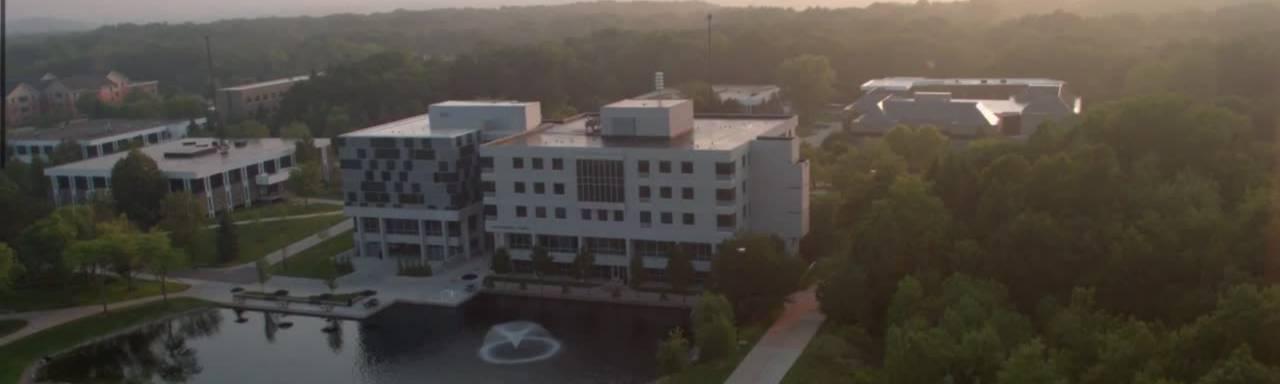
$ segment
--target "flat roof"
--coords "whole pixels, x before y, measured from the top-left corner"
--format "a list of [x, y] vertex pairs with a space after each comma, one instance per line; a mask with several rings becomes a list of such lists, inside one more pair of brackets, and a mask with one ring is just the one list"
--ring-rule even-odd
[[409, 138], [454, 137], [460, 136], [475, 131], [470, 129], [440, 129], [431, 127], [429, 114], [423, 114], [404, 119], [366, 128], [340, 135], [340, 137], [384, 137]]
[[[217, 139], [207, 138], [187, 138], [143, 147], [138, 149], [153, 159], [161, 171], [167, 174], [181, 174], [197, 177], [201, 177], [262, 162], [268, 159], [279, 157], [291, 152], [294, 148], [294, 141], [276, 138], [250, 139], [230, 139], [226, 142], [230, 145], [226, 156], [217, 152], [189, 158], [166, 158], [164, 153], [191, 152], [193, 148], [212, 145]], [[91, 173], [110, 173], [113, 166], [127, 155], [127, 150], [46, 169], [46, 174], [53, 175]], [[246, 146], [238, 147], [229, 144], [244, 140]], [[197, 145], [186, 145], [193, 142]]]
[[861, 85], [861, 89], [865, 91], [875, 89], [884, 89], [906, 91], [918, 86], [958, 85], [963, 86], [1004, 85], [1049, 86], [1063, 86], [1065, 82], [1058, 80], [1042, 78], [935, 78], [913, 77], [889, 77], [870, 80]]
[[605, 108], [652, 108], [669, 107], [686, 103], [692, 101], [685, 99], [625, 99], [606, 105]]
[[536, 103], [531, 102], [527, 102], [510, 100], [451, 100], [433, 104], [431, 105], [448, 106], [525, 106]]
[[237, 91], [255, 88], [280, 85], [296, 82], [309, 80], [310, 76], [308, 75], [304, 75], [302, 76], [297, 76], [272, 80], [223, 88], [219, 89], [225, 91]]
[[751, 85], [729, 84], [725, 84], [723, 85], [712, 85], [713, 92], [719, 93], [723, 92], [732, 93], [753, 93], [776, 92], [780, 91], [780, 87], [776, 85]]
[[548, 122], [533, 130], [486, 144], [488, 146], [556, 147], [571, 148], [664, 148], [698, 150], [727, 150], [736, 148], [761, 136], [766, 135], [791, 121], [792, 116], [730, 115], [711, 115], [695, 118], [692, 132], [673, 138], [633, 137], [610, 137], [587, 133], [587, 122], [597, 117], [590, 115], [581, 115], [575, 118], [562, 122]]
[[15, 130], [10, 132], [9, 140], [46, 141], [61, 141], [66, 140], [87, 141], [156, 128], [177, 123], [188, 123], [190, 120], [178, 119], [143, 119], [139, 120], [125, 119], [98, 119], [73, 121], [64, 126], [41, 129], [25, 130]]

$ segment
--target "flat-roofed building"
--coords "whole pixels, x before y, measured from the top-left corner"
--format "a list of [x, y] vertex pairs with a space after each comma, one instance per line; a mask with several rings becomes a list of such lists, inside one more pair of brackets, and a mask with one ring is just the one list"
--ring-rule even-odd
[[141, 120], [119, 119], [75, 120], [54, 127], [41, 129], [30, 127], [11, 130], [8, 144], [18, 160], [28, 162], [37, 157], [47, 160], [59, 144], [66, 142], [77, 145], [80, 149], [82, 158], [90, 159], [119, 152], [134, 146], [142, 147], [185, 138], [194, 124], [198, 126], [204, 124], [205, 118], [197, 119], [145, 119]]
[[481, 209], [480, 174], [478, 147], [489, 138], [519, 134], [540, 122], [540, 104], [503, 101], [454, 101], [431, 105], [425, 114], [344, 134], [335, 139], [342, 175], [346, 215], [354, 219], [356, 255], [368, 257], [411, 257], [438, 265], [448, 261], [483, 255], [487, 252]]
[[277, 111], [287, 91], [297, 84], [309, 80], [311, 76], [296, 76], [291, 77], [229, 87], [219, 89], [215, 101], [218, 113], [229, 121], [236, 121], [254, 116]]
[[864, 96], [847, 108], [855, 117], [850, 128], [853, 133], [865, 135], [881, 135], [898, 125], [930, 125], [938, 127], [944, 134], [959, 138], [971, 138], [988, 136], [1029, 137], [1044, 123], [1064, 121], [1080, 114], [1082, 109], [1082, 99], [1073, 95], [1063, 81], [1048, 79], [1024, 78], [968, 78], [940, 79], [909, 77], [892, 77], [868, 81], [861, 86]]
[[808, 231], [809, 165], [799, 158], [799, 139], [795, 137], [797, 118], [787, 115], [696, 115], [690, 100], [647, 99], [620, 101], [603, 107], [599, 114], [585, 114], [558, 121], [546, 122], [526, 132], [485, 144], [480, 148], [485, 225], [497, 247], [508, 248], [517, 268], [528, 272], [533, 247], [544, 246], [556, 262], [565, 268], [579, 250], [588, 249], [596, 256], [595, 277], [627, 279], [630, 257], [639, 255], [653, 276], [661, 277], [671, 250], [680, 247], [693, 254], [695, 270], [704, 276], [721, 242], [742, 233], [768, 234], [781, 238], [790, 252], [797, 253], [800, 240]]
[[[213, 216], [219, 211], [230, 211], [238, 207], [247, 207], [259, 202], [282, 199], [284, 195], [284, 183], [289, 177], [289, 172], [296, 165], [295, 156], [295, 141], [275, 138], [230, 140], [221, 145], [216, 139], [202, 138], [190, 138], [139, 148], [141, 152], [151, 157], [168, 180], [170, 192], [186, 191], [200, 197], [209, 215]], [[112, 167], [129, 153], [117, 152], [115, 153], [49, 168], [44, 171], [51, 181], [53, 200], [59, 205], [83, 202], [95, 196], [110, 193]], [[327, 141], [316, 140], [317, 146], [327, 146]]]

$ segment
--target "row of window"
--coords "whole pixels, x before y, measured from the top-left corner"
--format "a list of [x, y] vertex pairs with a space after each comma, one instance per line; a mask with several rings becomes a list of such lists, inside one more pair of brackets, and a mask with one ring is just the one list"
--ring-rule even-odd
[[[572, 253], [584, 248], [593, 252], [600, 254], [625, 255], [627, 251], [627, 240], [620, 238], [605, 238], [583, 237], [581, 245], [577, 236], [534, 235], [525, 233], [505, 233], [506, 248], [516, 250], [530, 250], [536, 245], [544, 248], [550, 252], [559, 252]], [[679, 249], [686, 252], [696, 260], [709, 260], [713, 254], [713, 248], [711, 244], [645, 240], [631, 240], [631, 250], [637, 256], [667, 258], [673, 250]]]
[[[523, 206], [514, 206], [514, 213], [516, 218], [528, 218], [545, 219], [549, 218], [560, 219], [568, 219], [568, 209], [563, 207]], [[579, 218], [584, 221], [610, 222], [625, 222], [625, 211], [621, 210], [595, 209], [581, 208], [579, 212]], [[642, 211], [639, 214], [639, 221], [642, 227], [651, 227], [655, 222], [654, 218], [656, 213], [658, 223], [665, 225], [675, 225], [676, 212], [664, 212]], [[736, 214], [721, 214], [716, 217], [717, 228], [737, 228]], [[697, 215], [693, 213], [679, 213], [680, 225], [693, 226], [697, 225]], [[496, 205], [485, 205], [484, 210], [486, 216], [492, 219], [498, 219], [498, 210]]]
[[[443, 221], [431, 220], [421, 221], [409, 219], [401, 219], [365, 217], [357, 219], [363, 233], [380, 233], [410, 235], [444, 236], [446, 229], [449, 237], [459, 237], [462, 233], [462, 224], [458, 221]], [[468, 218], [467, 223], [468, 229], [473, 232], [477, 230], [478, 222], [473, 218]]]
[[[532, 169], [536, 170], [540, 170], [544, 169], [544, 158], [535, 157], [530, 159], [530, 164]], [[564, 166], [563, 159], [559, 158], [550, 158], [550, 165], [552, 170], [563, 170]], [[512, 160], [512, 168], [517, 169], [525, 169], [525, 159], [520, 157], [514, 157]], [[482, 160], [482, 165], [487, 165], [491, 168], [492, 162], [492, 158], [488, 158], [489, 160]]]

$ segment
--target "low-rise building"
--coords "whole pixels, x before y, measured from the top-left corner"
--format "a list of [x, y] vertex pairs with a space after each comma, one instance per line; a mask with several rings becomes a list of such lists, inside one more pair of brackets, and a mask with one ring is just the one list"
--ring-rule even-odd
[[344, 134], [335, 140], [342, 171], [346, 215], [354, 220], [357, 255], [371, 257], [411, 257], [436, 264], [485, 254], [490, 248], [485, 241], [481, 209], [480, 174], [478, 147], [488, 139], [520, 133], [540, 123], [540, 104], [500, 101], [468, 101], [433, 104], [425, 114]]
[[90, 159], [118, 152], [134, 146], [139, 147], [161, 143], [186, 137], [193, 124], [197, 126], [204, 124], [205, 118], [191, 120], [171, 119], [146, 119], [142, 120], [120, 119], [79, 120], [67, 122], [55, 127], [40, 129], [29, 127], [11, 130], [8, 144], [18, 160], [28, 162], [37, 157], [47, 161], [57, 146], [63, 143], [72, 143], [80, 148], [81, 158]]
[[863, 135], [882, 135], [897, 125], [930, 125], [938, 127], [943, 133], [956, 138], [971, 138], [988, 136], [1029, 137], [1044, 123], [1061, 121], [1080, 115], [1082, 108], [1082, 99], [1073, 95], [1063, 81], [1047, 79], [940, 79], [905, 77], [894, 77], [868, 81], [861, 86], [864, 95], [846, 109], [854, 115], [850, 129], [852, 133]]
[[746, 109], [749, 114], [753, 108], [763, 105], [779, 98], [781, 93], [781, 88], [775, 85], [726, 85], [712, 85], [712, 91], [721, 102], [733, 102]]
[[5, 107], [7, 111], [5, 124], [9, 126], [32, 124], [43, 118], [55, 121], [70, 119], [83, 111], [78, 111], [76, 103], [83, 95], [94, 95], [99, 102], [110, 104], [120, 104], [130, 93], [137, 92], [158, 96], [158, 81], [134, 81], [118, 71], [111, 71], [105, 74], [91, 75], [80, 75], [62, 78], [50, 73], [37, 78], [27, 79], [5, 80]]
[[799, 139], [794, 136], [798, 120], [793, 116], [745, 115], [695, 115], [691, 100], [629, 100], [606, 105], [598, 114], [585, 114], [559, 121], [546, 122], [529, 131], [488, 143], [480, 147], [485, 224], [497, 247], [508, 248], [518, 270], [529, 270], [532, 248], [543, 246], [561, 266], [567, 266], [579, 250], [588, 249], [596, 256], [595, 277], [627, 279], [630, 257], [639, 256], [652, 275], [660, 279], [671, 251], [678, 246], [693, 255], [695, 270], [705, 275], [720, 242], [743, 233], [771, 234], [783, 240], [789, 252], [797, 252], [801, 238], [808, 232], [809, 166], [799, 158]]
[[285, 95], [291, 88], [299, 83], [309, 80], [311, 76], [297, 76], [218, 89], [215, 101], [218, 113], [228, 121], [236, 121], [260, 114], [272, 113], [278, 110]]
[[[210, 216], [214, 216], [218, 211], [230, 211], [238, 207], [248, 207], [258, 202], [281, 199], [284, 194], [284, 183], [289, 177], [289, 172], [296, 164], [294, 153], [295, 141], [282, 139], [245, 139], [223, 142], [207, 138], [190, 138], [143, 147], [139, 150], [154, 160], [160, 170], [168, 179], [170, 192], [186, 191], [200, 197]], [[51, 181], [53, 201], [59, 205], [83, 202], [96, 196], [110, 193], [112, 167], [126, 156], [127, 151], [110, 154], [46, 169], [45, 174]], [[317, 141], [317, 145], [324, 145], [324, 141]]]

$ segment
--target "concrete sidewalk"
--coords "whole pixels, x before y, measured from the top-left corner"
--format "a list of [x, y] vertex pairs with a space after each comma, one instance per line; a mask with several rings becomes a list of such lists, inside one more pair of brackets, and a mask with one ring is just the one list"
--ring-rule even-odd
[[826, 318], [820, 311], [815, 293], [816, 288], [812, 287], [804, 291], [793, 294], [784, 312], [775, 322], [738, 366], [728, 379], [726, 384], [773, 384], [780, 383], [794, 363], [817, 332]]

